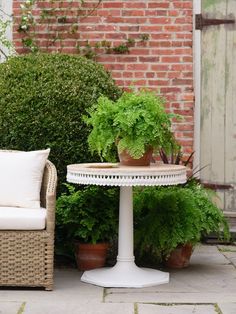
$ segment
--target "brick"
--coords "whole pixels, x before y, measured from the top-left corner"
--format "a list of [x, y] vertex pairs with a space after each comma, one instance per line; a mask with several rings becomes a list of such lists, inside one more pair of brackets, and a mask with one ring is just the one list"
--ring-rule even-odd
[[108, 8], [123, 8], [124, 6], [124, 4], [121, 0], [120, 2], [104, 2], [102, 3], [102, 7], [107, 9]]
[[140, 27], [138, 26], [140, 25], [135, 25], [137, 26], [119, 26], [119, 30], [122, 32], [138, 32]]
[[181, 89], [177, 87], [167, 87], [163, 88], [162, 86], [161, 91], [162, 94], [175, 93], [180, 93], [181, 91]]
[[125, 62], [132, 63], [137, 62], [138, 58], [136, 56], [130, 55], [126, 56], [128, 55], [117, 55], [116, 60], [116, 62], [121, 62], [121, 63]]
[[142, 10], [122, 10], [121, 13], [122, 16], [144, 16], [145, 14], [146, 13]]
[[103, 63], [114, 63], [116, 61], [116, 57], [115, 56], [107, 55], [102, 55], [97, 57], [97, 61]]
[[[146, 72], [145, 76], [148, 78], [154, 78], [155, 76], [155, 72]], [[159, 75], [156, 76], [161, 77]]]
[[137, 56], [144, 55], [149, 55], [150, 53], [150, 49], [142, 48], [133, 48], [131, 49], [132, 55], [139, 55]]
[[106, 64], [106, 68], [110, 70], [124, 70], [125, 69], [125, 65], [123, 64]]
[[140, 62], [146, 62], [150, 63], [155, 62], [157, 62], [161, 59], [158, 57], [152, 56], [148, 56], [146, 57], [140, 56], [139, 59]]
[[173, 81], [173, 85], [192, 85], [193, 84], [193, 80], [183, 79], [174, 79]]
[[178, 16], [179, 14], [179, 10], [169, 10], [168, 13], [169, 16]]
[[161, 61], [164, 63], [179, 63], [181, 62], [181, 58], [179, 57], [173, 56], [169, 57], [163, 56], [165, 57], [161, 57]]
[[173, 1], [173, 7], [176, 8], [181, 9], [185, 8], [188, 9], [192, 9], [193, 7], [193, 5], [191, 1]]
[[176, 54], [174, 49], [152, 49], [151, 52], [152, 55], [171, 55]]
[[166, 9], [169, 8], [170, 4], [169, 5], [169, 1], [166, 1], [164, 2], [159, 1], [157, 2], [151, 3], [153, 2], [148, 3], [148, 7], [151, 8], [162, 8]]
[[167, 86], [169, 85], [169, 81], [167, 80], [149, 80], [148, 83], [150, 86]]
[[126, 40], [127, 38], [127, 37], [125, 33], [115, 33], [111, 32], [113, 33], [108, 33], [104, 34], [104, 37], [108, 40], [115, 40], [113, 39]]
[[166, 10], [161, 9], [163, 10], [159, 10], [155, 9], [155, 14], [153, 15], [161, 17], [159, 16], [167, 16], [168, 15], [168, 11]]
[[121, 23], [123, 22], [123, 18], [121, 17], [107, 16], [104, 20], [104, 22], [109, 23]]
[[[123, 23], [131, 24], [140, 25], [138, 24], [142, 25], [146, 23], [147, 23], [148, 19], [145, 17], [124, 17], [123, 19]], [[142, 31], [143, 33], [143, 30]]]
[[137, 78], [145, 78], [146, 77], [145, 72], [134, 72], [134, 77]]
[[176, 32], [182, 32], [183, 30], [183, 26], [173, 25], [164, 25], [163, 30], [167, 32], [175, 33]]
[[[122, 76], [125, 78], [131, 78], [135, 76], [133, 75], [137, 72], [129, 72], [123, 71]], [[143, 73], [145, 72], [140, 72]]]
[[145, 2], [126, 2], [128, 3], [124, 3], [124, 7], [127, 8], [138, 9], [142, 8], [140, 9], [145, 9], [147, 6]]
[[[171, 34], [163, 33], [159, 33], [157, 34], [151, 34], [150, 36], [152, 40], [169, 39], [171, 39], [172, 35]], [[171, 41], [170, 44], [171, 46]]]
[[163, 31], [163, 26], [159, 26], [155, 25], [153, 27], [153, 25], [151, 26], [140, 26], [140, 32], [148, 33], [151, 32], [149, 33], [154, 32], [159, 32]]
[[119, 16], [121, 15], [121, 11], [116, 9], [111, 9], [107, 10], [99, 10], [97, 11], [97, 15], [102, 17], [111, 16]]
[[157, 64], [153, 65], [152, 63], [151, 68], [151, 70], [156, 71], [168, 71], [170, 70], [170, 66], [169, 65]]
[[149, 18], [149, 22], [152, 24], [161, 24], [161, 25], [165, 24], [169, 24], [171, 21], [171, 19], [166, 17], [158, 17], [156, 18]]
[[136, 71], [134, 70], [147, 71], [148, 69], [148, 64], [127, 64], [126, 67], [127, 70], [131, 70]]
[[147, 86], [147, 81], [142, 79], [139, 80], [127, 81], [129, 86], [131, 86], [135, 84], [135, 86]]
[[116, 79], [121, 78], [122, 77], [122, 73], [119, 71], [120, 72], [114, 71], [112, 73], [113, 78]]

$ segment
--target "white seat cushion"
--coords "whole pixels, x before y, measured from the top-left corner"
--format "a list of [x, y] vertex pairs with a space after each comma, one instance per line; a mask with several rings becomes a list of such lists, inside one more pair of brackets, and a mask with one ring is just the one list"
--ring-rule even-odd
[[0, 206], [12, 207], [35, 208], [40, 208], [40, 193], [44, 169], [50, 150], [50, 149], [45, 150], [26, 152], [8, 152], [0, 151]]
[[44, 208], [29, 208], [9, 207], [0, 207], [0, 230], [41, 230], [45, 229], [46, 221], [46, 209]]

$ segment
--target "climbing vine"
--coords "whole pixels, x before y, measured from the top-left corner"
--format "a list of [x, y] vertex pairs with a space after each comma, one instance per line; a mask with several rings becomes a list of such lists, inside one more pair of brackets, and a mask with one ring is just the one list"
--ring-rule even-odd
[[[25, 0], [21, 5], [21, 16], [19, 24], [18, 31], [24, 34], [22, 41], [24, 47], [28, 49], [32, 52], [43, 51], [48, 51], [55, 50], [59, 52], [63, 51], [65, 43], [64, 39], [71, 38], [78, 38], [79, 23], [85, 18], [92, 15], [102, 2], [102, 0], [98, 0], [92, 6], [88, 8], [85, 0], [49, 0], [44, 2], [35, 0]], [[91, 43], [88, 41], [82, 44], [78, 41], [76, 48], [78, 53], [87, 57], [87, 58], [94, 59], [101, 53], [105, 53], [109, 54], [113, 53], [118, 54], [122, 54], [129, 53], [130, 47], [133, 47], [138, 41], [143, 42], [149, 39], [149, 34], [141, 34], [139, 40], [134, 40], [133, 38], [129, 38], [115, 47], [111, 42], [104, 40], [96, 43]], [[43, 32], [43, 45], [40, 37], [40, 32]]]
[[[40, 50], [44, 50], [48, 51], [52, 47], [57, 48], [58, 52], [62, 50], [64, 46], [64, 39], [69, 36], [72, 37], [78, 30], [79, 23], [82, 19], [92, 15], [94, 11], [98, 8], [102, 0], [98, 0], [91, 8], [87, 9], [84, 8], [85, 0], [49, 0], [46, 2], [34, 0], [25, 0], [21, 5], [21, 17], [18, 29], [18, 31], [24, 33], [24, 36], [22, 40], [24, 47], [28, 48], [32, 52], [36, 52]], [[42, 47], [40, 42], [40, 38], [38, 35], [41, 30], [45, 34], [46, 41]]]

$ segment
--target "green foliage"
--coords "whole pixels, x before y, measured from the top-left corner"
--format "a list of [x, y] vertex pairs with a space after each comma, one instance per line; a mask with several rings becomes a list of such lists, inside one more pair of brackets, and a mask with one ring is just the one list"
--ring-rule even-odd
[[141, 91], [139, 92], [124, 92], [120, 98], [115, 102], [104, 96], [100, 97], [96, 105], [89, 112], [90, 116], [86, 120], [89, 125], [93, 128], [88, 138], [89, 146], [92, 152], [97, 151], [102, 158], [109, 159], [111, 149], [115, 143], [118, 143], [118, 151], [127, 150], [131, 156], [137, 159], [141, 157], [148, 146], [152, 146], [156, 151], [161, 147], [168, 149], [175, 145], [175, 141], [170, 129], [171, 125], [170, 117], [174, 116], [165, 112], [164, 105], [164, 99], [148, 91]]
[[[96, 58], [100, 55], [105, 53], [108, 54], [125, 54], [130, 52], [130, 48], [135, 46], [135, 45], [139, 43], [136, 41], [132, 38], [128, 38], [127, 40], [123, 42], [116, 46], [112, 46], [112, 42], [106, 40], [98, 41], [95, 45], [90, 43], [88, 40], [84, 46], [77, 45], [77, 49], [78, 53], [84, 56], [89, 59], [96, 60]], [[140, 42], [143, 42], [141, 35], [140, 36]], [[145, 38], [145, 36], [147, 34], [143, 34]]]
[[142, 34], [140, 34], [140, 40], [143, 42], [148, 41], [150, 37], [150, 35], [146, 33]]
[[196, 244], [201, 238], [202, 234], [208, 234], [212, 232], [216, 232], [220, 238], [222, 232], [225, 239], [230, 239], [228, 225], [221, 210], [213, 203], [211, 191], [209, 191], [193, 180], [184, 187], [180, 186], [167, 187], [147, 188], [141, 190], [137, 188], [134, 198], [134, 205], [136, 217], [135, 229], [136, 245], [141, 249], [142, 253], [149, 252], [164, 259], [174, 249], [179, 245], [189, 243]]
[[132, 38], [127, 38], [129, 39], [125, 42], [120, 44], [120, 45], [112, 47], [111, 51], [110, 52], [118, 54], [122, 54], [129, 53], [130, 49], [130, 47], [134, 46], [135, 44], [135, 40]]
[[118, 190], [114, 188], [108, 188], [93, 186], [86, 187], [82, 190], [77, 190], [72, 186], [67, 184], [68, 192], [63, 194], [57, 199], [56, 212], [56, 220], [59, 225], [64, 225], [67, 229], [69, 239], [77, 238], [86, 242], [96, 243], [99, 241], [106, 241], [112, 239], [117, 232], [118, 220], [119, 197]]
[[96, 101], [99, 96], [103, 94], [110, 98], [115, 99], [120, 95], [120, 91], [115, 85], [109, 74], [104, 70], [103, 66], [83, 57], [58, 54], [35, 54], [10, 58], [7, 62], [0, 64], [0, 137], [1, 149], [34, 150], [51, 147], [50, 159], [56, 166], [59, 176], [59, 192], [61, 188], [61, 183], [65, 181], [66, 165], [74, 163], [97, 161], [99, 156], [91, 156], [88, 149], [87, 138], [90, 130], [83, 121], [82, 117], [85, 113]]

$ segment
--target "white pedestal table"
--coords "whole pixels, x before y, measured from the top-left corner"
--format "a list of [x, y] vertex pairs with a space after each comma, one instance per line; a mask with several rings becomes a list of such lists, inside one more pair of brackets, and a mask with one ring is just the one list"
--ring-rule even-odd
[[153, 164], [147, 167], [135, 167], [121, 166], [120, 164], [106, 163], [90, 163], [86, 164], [75, 164], [67, 166], [67, 182], [89, 185], [114, 186], [120, 186], [119, 223], [118, 249], [117, 264], [110, 268], [100, 268], [83, 272], [81, 281], [105, 287], [131, 287], [135, 288], [152, 286], [167, 283], [169, 282], [169, 273], [153, 269], [143, 268], [136, 266], [133, 251], [133, 201], [132, 186], [145, 186], [174, 185], [186, 182], [186, 167], [178, 165], [161, 165]]

